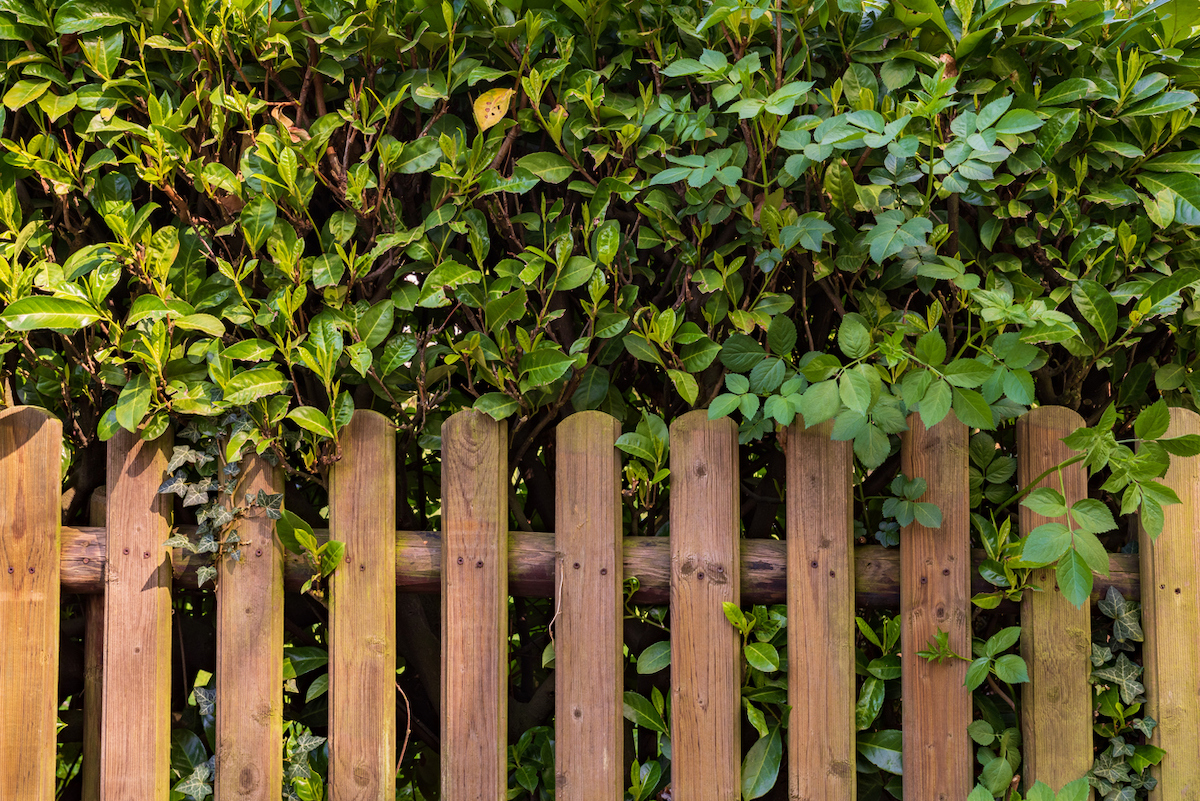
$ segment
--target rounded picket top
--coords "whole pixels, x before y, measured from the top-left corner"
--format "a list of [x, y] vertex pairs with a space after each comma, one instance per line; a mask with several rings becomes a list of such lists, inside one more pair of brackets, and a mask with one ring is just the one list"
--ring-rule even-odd
[[47, 409], [35, 406], [14, 406], [0, 410], [0, 431], [5, 432], [0, 439], [0, 457], [8, 455], [8, 449], [18, 449], [38, 436], [53, 437], [61, 441], [62, 433], [62, 421]]

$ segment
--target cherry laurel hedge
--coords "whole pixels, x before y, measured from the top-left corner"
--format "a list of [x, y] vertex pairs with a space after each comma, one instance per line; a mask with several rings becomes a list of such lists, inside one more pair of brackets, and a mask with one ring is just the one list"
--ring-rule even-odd
[[[1196, 408], [1200, 198], [1199, 54], [1195, 3], [1008, 0], [453, 0], [284, 0], [209, 2], [198, 0], [0, 0], [0, 281], [3, 402], [47, 406], [68, 421], [67, 520], [82, 520], [90, 490], [103, 483], [103, 442], [121, 427], [150, 439], [175, 427], [174, 492], [201, 511], [201, 550], [221, 551], [222, 514], [211, 509], [224, 463], [249, 446], [289, 467], [288, 507], [318, 523], [328, 467], [339, 458], [338, 432], [361, 407], [394, 417], [404, 458], [402, 526], [436, 526], [439, 426], [449, 414], [469, 406], [508, 420], [517, 479], [514, 527], [552, 527], [553, 427], [572, 410], [602, 409], [625, 424], [627, 528], [648, 535], [666, 530], [667, 422], [693, 407], [738, 420], [751, 502], [743, 508], [748, 537], [778, 534], [779, 488], [762, 471], [780, 461], [774, 432], [801, 417], [809, 425], [832, 419], [834, 438], [853, 441], [861, 487], [861, 534], [886, 541], [905, 520], [938, 514], [920, 503], [920, 477], [897, 477], [899, 434], [914, 411], [930, 426], [950, 414], [1005, 446], [1005, 423], [1037, 403], [1074, 407], [1092, 427], [1075, 434], [1109, 506], [1084, 509], [1042, 536], [1035, 560], [1009, 548], [990, 609], [1021, 583], [1015, 570], [1057, 561], [1067, 594], [1082, 604], [1108, 550], [1124, 545], [1113, 518], [1139, 508], [1153, 530], [1172, 495], [1157, 484], [1171, 453], [1194, 453], [1196, 443], [1172, 439], [1132, 449], [1131, 437], [1162, 438], [1168, 405]], [[538, 684], [548, 664], [537, 645], [518, 671], [515, 742], [549, 717]], [[979, 449], [975, 499], [995, 540], [1013, 472], [993, 469], [986, 441]]]

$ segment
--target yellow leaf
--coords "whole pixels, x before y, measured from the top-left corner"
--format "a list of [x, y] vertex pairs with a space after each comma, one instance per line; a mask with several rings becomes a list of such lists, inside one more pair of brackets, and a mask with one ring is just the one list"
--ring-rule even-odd
[[481, 131], [485, 131], [498, 123], [506, 114], [512, 97], [515, 92], [511, 89], [496, 88], [484, 93], [477, 98], [473, 105], [474, 116]]

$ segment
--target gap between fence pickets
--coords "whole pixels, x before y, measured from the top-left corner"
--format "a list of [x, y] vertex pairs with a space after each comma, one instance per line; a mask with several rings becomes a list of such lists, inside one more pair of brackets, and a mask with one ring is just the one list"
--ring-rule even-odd
[[[555, 534], [512, 531], [509, 536], [509, 591], [516, 597], [554, 597]], [[742, 600], [753, 604], [784, 603], [786, 596], [786, 543], [782, 541], [742, 539], [740, 543]], [[106, 535], [104, 527], [62, 527], [62, 592], [85, 594], [101, 594]], [[441, 532], [419, 531], [396, 531], [396, 584], [399, 592], [434, 594], [440, 593]], [[862, 607], [895, 607], [899, 602], [899, 550], [861, 543], [855, 547], [855, 604]], [[639, 590], [632, 598], [637, 603], [664, 604], [669, 600], [669, 545], [666, 537], [624, 537], [624, 575], [639, 578]], [[1111, 585], [1128, 599], [1140, 599], [1139, 557], [1135, 554], [1110, 554], [1110, 577], [1096, 575], [1092, 603], [1103, 597]], [[185, 588], [197, 588], [196, 571], [203, 559], [175, 550], [172, 557], [175, 585]], [[311, 574], [302, 557], [289, 553], [285, 555], [285, 589], [296, 593]], [[995, 590], [973, 570], [972, 593]], [[985, 559], [984, 550], [972, 550], [972, 564], [976, 567]], [[318, 541], [328, 541], [328, 529], [314, 529]], [[177, 527], [186, 536], [195, 532], [194, 526]]]

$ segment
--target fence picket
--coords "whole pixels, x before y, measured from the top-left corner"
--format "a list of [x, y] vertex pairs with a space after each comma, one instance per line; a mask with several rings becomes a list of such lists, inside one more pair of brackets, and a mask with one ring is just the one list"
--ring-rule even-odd
[[468, 410], [451, 415], [442, 426], [442, 672], [441, 793], [443, 801], [493, 801], [507, 796], [507, 710], [508, 688], [507, 618], [508, 494], [509, 484], [507, 426], [482, 413]]
[[841, 801], [856, 797], [856, 770], [853, 506], [852, 481], [853, 455], [850, 441], [831, 441], [832, 421], [807, 430], [799, 421], [788, 430], [785, 451], [787, 470], [787, 537], [789, 664], [804, 667], [789, 672], [789, 785], [791, 796], [816, 801]]
[[100, 784], [102, 801], [139, 801], [169, 797], [171, 646], [171, 554], [163, 544], [170, 534], [173, 496], [157, 494], [164, 479], [173, 437], [170, 433], [150, 442], [122, 429], [109, 441], [107, 471], [107, 557], [105, 583], [105, 616]]
[[30, 801], [52, 801], [55, 797], [59, 623], [59, 548], [62, 436], [62, 423], [39, 408], [17, 407], [0, 411], [0, 644], [0, 795]]
[[[277, 801], [283, 777], [282, 758], [283, 548], [274, 533], [274, 521], [253, 507], [239, 524], [240, 559], [224, 558], [218, 562], [217, 597], [216, 730], [216, 793], [223, 799], [249, 799]], [[243, 457], [237, 497], [223, 497], [224, 502], [237, 505], [247, 494], [256, 496], [260, 490], [273, 494], [283, 492], [281, 473], [252, 452]]]
[[[1056, 790], [1085, 774], [1092, 764], [1092, 689], [1089, 681], [1091, 648], [1090, 607], [1076, 608], [1060, 592], [1053, 567], [1034, 571], [1032, 583], [1042, 591], [1026, 593], [1021, 604], [1021, 652], [1028, 668], [1031, 683], [1021, 686], [1024, 767], [1022, 772], [1028, 785], [1041, 780]], [[1077, 413], [1067, 408], [1050, 406], [1033, 409], [1017, 422], [1018, 483], [1022, 489], [1042, 473], [1077, 454], [1060, 441], [1085, 422]], [[1039, 485], [1063, 492], [1068, 505], [1087, 497], [1087, 468], [1079, 462], [1049, 475]], [[1023, 536], [1050, 520], [1021, 505], [1019, 513], [1020, 530]]]
[[973, 750], [966, 730], [972, 719], [972, 696], [964, 686], [966, 662], [957, 659], [936, 663], [917, 656], [941, 629], [949, 633], [949, 645], [957, 655], [971, 655], [968, 445], [968, 429], [951, 413], [931, 429], [927, 429], [918, 415], [909, 415], [910, 430], [902, 435], [902, 473], [909, 478], [924, 478], [929, 488], [921, 500], [938, 504], [943, 514], [942, 526], [935, 530], [913, 522], [901, 535], [901, 581], [903, 732], [903, 791], [905, 798], [947, 801], [965, 799], [973, 787]]
[[[1200, 560], [1197, 533], [1200, 529], [1200, 457], [1173, 457], [1163, 483], [1175, 490], [1182, 503], [1165, 507], [1163, 533], [1153, 541], [1143, 528], [1138, 541], [1141, 558], [1145, 680], [1148, 700], [1147, 712], [1158, 722], [1151, 743], [1167, 751], [1160, 765], [1153, 770], [1160, 783], [1150, 792], [1151, 801], [1193, 801], [1200, 798], [1200, 646], [1195, 633], [1200, 630], [1200, 576], [1196, 575]], [[1200, 433], [1200, 414], [1174, 407], [1166, 437]]]
[[624, 796], [622, 688], [623, 643], [622, 552], [622, 518], [620, 502], [620, 460], [614, 444], [622, 431], [619, 422], [601, 412], [584, 412], [572, 415], [557, 427], [557, 481], [555, 502], [557, 615], [555, 646], [556, 684], [556, 797], [559, 801], [620, 800]]
[[722, 602], [740, 603], [739, 578], [740, 497], [737, 428], [729, 418], [708, 421], [707, 412], [699, 409], [677, 419], [670, 428], [671, 513], [671, 593], [672, 779], [675, 798], [734, 801], [740, 797], [740, 709], [741, 662], [738, 633], [725, 618]]
[[394, 424], [380, 413], [360, 409], [339, 435], [343, 458], [332, 470], [330, 490], [330, 536], [346, 544], [342, 565], [332, 575], [330, 599], [330, 798], [334, 801], [392, 801], [396, 794], [396, 647], [394, 554], [396, 467]]

